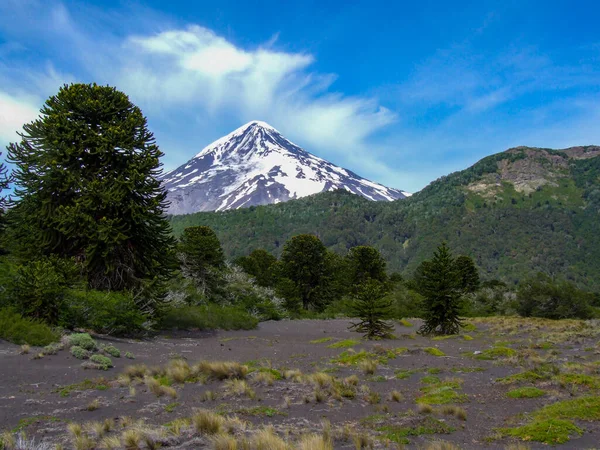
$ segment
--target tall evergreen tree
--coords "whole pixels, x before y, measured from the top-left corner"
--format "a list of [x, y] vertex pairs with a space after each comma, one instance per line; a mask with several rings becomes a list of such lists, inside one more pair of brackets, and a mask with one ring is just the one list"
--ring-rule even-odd
[[363, 333], [365, 338], [371, 339], [389, 338], [394, 326], [384, 321], [392, 316], [392, 300], [387, 296], [387, 290], [384, 284], [374, 279], [368, 279], [355, 290], [355, 300], [353, 306], [354, 313], [361, 321], [350, 325], [350, 329]]
[[455, 263], [458, 272], [461, 280], [461, 287], [464, 293], [472, 293], [478, 290], [480, 285], [480, 276], [472, 258], [464, 255], [461, 255], [456, 258]]
[[263, 249], [257, 249], [252, 251], [249, 255], [238, 258], [235, 263], [242, 268], [245, 272], [253, 277], [260, 286], [269, 287], [274, 285], [276, 277], [274, 271], [277, 258], [270, 253]]
[[181, 236], [179, 248], [180, 252], [180, 258], [184, 272], [195, 280], [202, 292], [206, 293], [215, 289], [218, 283], [219, 275], [219, 271], [225, 267], [225, 259], [219, 239], [211, 228], [205, 226], [187, 227]]
[[[3, 162], [0, 162], [0, 238], [5, 228], [5, 209], [7, 205], [7, 199], [3, 192], [4, 190], [8, 189], [11, 178], [8, 174], [8, 170]], [[4, 253], [2, 242], [0, 239], [0, 254]], [[0, 151], [0, 157], [2, 154]]]
[[350, 249], [346, 258], [349, 274], [349, 281], [353, 288], [357, 288], [365, 283], [369, 280], [375, 280], [385, 284], [388, 280], [386, 269], [386, 263], [378, 250], [369, 246], [357, 246]]
[[313, 235], [303, 234], [291, 238], [285, 245], [281, 256], [282, 272], [283, 276], [290, 279], [295, 285], [302, 301], [303, 308], [308, 309], [311, 307], [319, 307], [321, 302], [320, 295], [323, 291], [323, 285], [328, 275], [327, 250], [319, 238]]
[[104, 290], [142, 289], [152, 285], [157, 288], [171, 273], [173, 268], [173, 239], [163, 211], [166, 207], [165, 194], [157, 178], [161, 171], [159, 159], [162, 155], [140, 109], [133, 104], [125, 94], [111, 87], [92, 84], [73, 84], [64, 86], [44, 103], [39, 119], [24, 125], [20, 143], [9, 144], [8, 160], [15, 164], [16, 200], [11, 216], [24, 251], [31, 255], [55, 255], [68, 258], [73, 257], [79, 262], [90, 288]]
[[438, 247], [430, 261], [424, 261], [415, 272], [415, 284], [418, 292], [424, 297], [423, 306], [423, 314], [424, 322], [419, 331], [423, 335], [434, 334], [450, 335], [458, 333], [462, 324], [460, 317], [463, 308], [462, 299], [462, 281], [457, 267], [448, 247], [445, 242]]

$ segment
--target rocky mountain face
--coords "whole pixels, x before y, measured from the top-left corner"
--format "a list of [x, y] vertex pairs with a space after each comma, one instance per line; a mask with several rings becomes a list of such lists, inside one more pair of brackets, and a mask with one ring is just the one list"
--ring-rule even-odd
[[176, 215], [205, 211], [221, 211], [259, 205], [278, 203], [322, 192], [341, 189], [374, 201], [391, 201], [409, 196], [405, 191], [389, 188], [363, 178], [352, 172], [311, 154], [289, 141], [271, 126], [263, 122], [253, 121], [210, 144], [184, 165], [163, 175], [162, 179], [170, 202], [168, 213]]

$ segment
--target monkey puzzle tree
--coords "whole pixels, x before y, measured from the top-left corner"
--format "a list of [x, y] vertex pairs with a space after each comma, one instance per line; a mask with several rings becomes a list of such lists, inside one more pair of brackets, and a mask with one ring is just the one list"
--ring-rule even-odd
[[367, 339], [380, 339], [390, 337], [392, 330], [395, 328], [384, 320], [391, 318], [392, 310], [392, 300], [387, 296], [387, 290], [384, 283], [373, 279], [369, 279], [356, 288], [354, 296], [355, 298], [353, 305], [354, 314], [360, 319], [360, 322], [351, 324], [350, 329], [363, 333]]
[[354, 290], [369, 280], [375, 280], [385, 284], [388, 280], [386, 269], [386, 263], [378, 250], [369, 246], [357, 246], [350, 249], [346, 258], [349, 275], [349, 281]]
[[204, 293], [209, 292], [215, 288], [218, 283], [219, 275], [218, 271], [225, 267], [225, 257], [219, 239], [211, 228], [206, 226], [197, 226], [185, 228], [180, 240], [179, 251], [182, 268], [186, 274], [195, 280], [200, 290]]
[[462, 299], [463, 291], [460, 273], [448, 247], [445, 242], [437, 248], [432, 259], [424, 262], [418, 267], [415, 273], [415, 282], [417, 290], [424, 298], [423, 303], [424, 324], [420, 327], [419, 334], [440, 334], [444, 335], [457, 334], [462, 324], [460, 317], [463, 308]]
[[[8, 189], [11, 178], [8, 174], [8, 170], [3, 162], [0, 162], [0, 237], [4, 230], [5, 224], [5, 209], [7, 204], [7, 200], [2, 192], [7, 189]], [[0, 240], [0, 255], [4, 252], [2, 248], [2, 243]], [[0, 151], [0, 157], [2, 154]]]
[[161, 171], [159, 159], [162, 155], [140, 109], [132, 103], [126, 95], [112, 87], [89, 84], [64, 85], [56, 95], [50, 97], [41, 109], [39, 118], [24, 126], [20, 142], [8, 145], [8, 161], [15, 164], [15, 202], [11, 214], [23, 252], [31, 256], [54, 255], [65, 258], [76, 258], [90, 288], [102, 290], [141, 290], [151, 285], [157, 288], [172, 273], [174, 240], [170, 234], [170, 227], [163, 213], [166, 206], [166, 194], [157, 178]]
[[281, 258], [283, 276], [289, 279], [294, 283], [301, 298], [304, 310], [319, 305], [324, 283], [327, 283], [327, 250], [319, 238], [313, 235], [304, 234], [293, 237], [285, 243]]

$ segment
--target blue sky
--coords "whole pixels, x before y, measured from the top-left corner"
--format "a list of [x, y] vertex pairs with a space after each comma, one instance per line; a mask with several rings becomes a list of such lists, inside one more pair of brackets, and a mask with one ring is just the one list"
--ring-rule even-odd
[[143, 110], [164, 154], [165, 169], [173, 169], [195, 155], [206, 144], [251, 120], [265, 120], [303, 148], [368, 178], [407, 191], [417, 191], [437, 177], [468, 166], [487, 155], [519, 145], [559, 148], [575, 145], [600, 144], [600, 32], [597, 25], [600, 5], [592, 1], [421, 1], [417, 2], [367, 1], [240, 2], [224, 0], [208, 2], [0, 0], [0, 146], [14, 140], [22, 124], [35, 118], [44, 100], [66, 82], [90, 82], [114, 85], [128, 94]]

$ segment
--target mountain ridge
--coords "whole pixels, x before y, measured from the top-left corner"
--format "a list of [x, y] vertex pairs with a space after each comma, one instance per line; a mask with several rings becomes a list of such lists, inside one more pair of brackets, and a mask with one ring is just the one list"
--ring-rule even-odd
[[205, 147], [185, 164], [161, 176], [170, 205], [167, 211], [171, 214], [183, 214], [201, 211], [220, 211], [264, 204], [278, 203], [329, 190], [344, 189], [375, 201], [390, 201], [406, 197], [410, 194], [400, 190], [389, 188], [361, 177], [349, 170], [340, 167], [310, 153], [285, 138], [273, 127], [262, 121], [251, 121]]
[[[259, 206], [230, 211], [171, 217], [174, 233], [178, 234], [187, 226], [203, 224], [213, 228], [221, 240], [227, 256], [233, 258], [247, 254], [255, 248], [263, 248], [278, 255], [286, 240], [296, 234], [309, 233], [318, 235], [328, 248], [340, 254], [357, 245], [371, 245], [379, 249], [388, 262], [390, 269], [409, 276], [418, 263], [427, 258], [442, 240], [447, 241], [455, 253], [473, 256], [484, 278], [498, 278], [513, 284], [524, 275], [539, 271], [571, 280], [585, 287], [600, 288], [600, 169], [600, 147], [589, 146], [558, 150], [519, 147], [484, 158], [469, 168], [442, 177], [407, 199], [393, 202], [373, 202], [338, 191], [319, 194], [277, 205]], [[534, 181], [530, 189], [514, 189], [520, 182]]]

